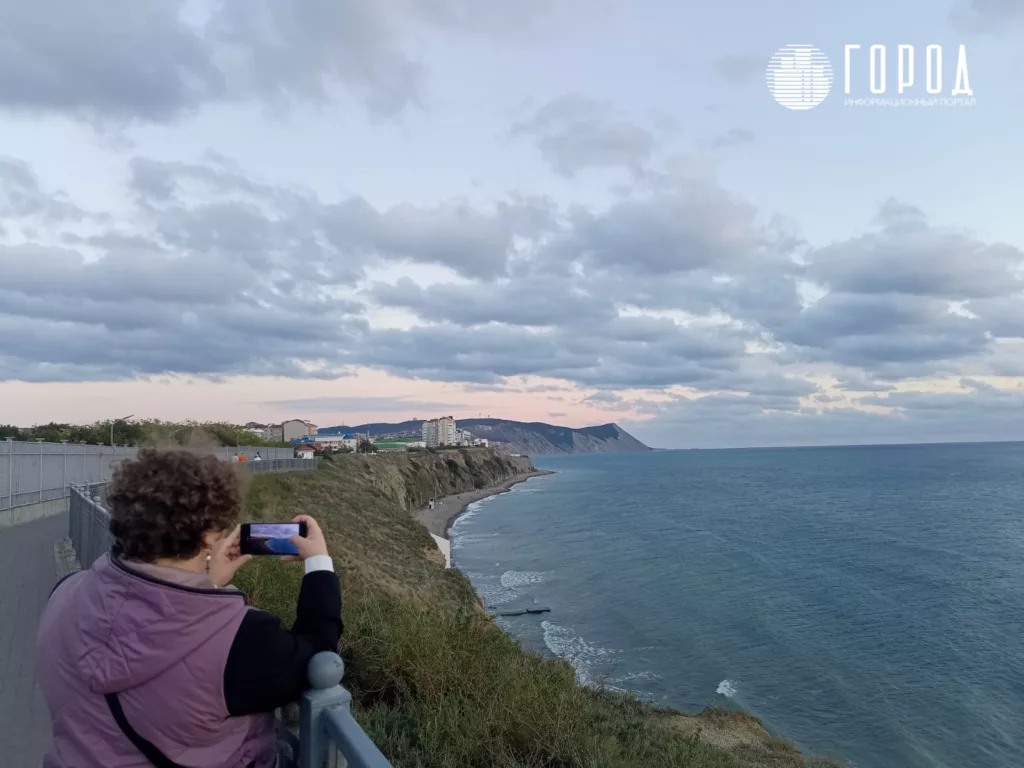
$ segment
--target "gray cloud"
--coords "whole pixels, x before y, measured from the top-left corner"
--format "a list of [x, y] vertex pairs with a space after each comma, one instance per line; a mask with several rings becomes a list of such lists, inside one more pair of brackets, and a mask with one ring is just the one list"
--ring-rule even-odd
[[10, 219], [38, 219], [44, 222], [71, 220], [80, 220], [86, 217], [86, 213], [69, 201], [65, 193], [44, 190], [34, 172], [28, 164], [15, 158], [0, 156], [0, 217]]
[[885, 392], [895, 390], [895, 385], [887, 382], [874, 380], [865, 375], [863, 371], [853, 370], [838, 378], [838, 385], [841, 389], [852, 392]]
[[729, 81], [737, 83], [745, 83], [757, 76], [763, 76], [766, 70], [767, 58], [759, 55], [743, 54], [731, 54], [720, 57], [713, 62], [713, 68], [716, 74]]
[[789, 407], [765, 413], [764, 403], [739, 397], [713, 396], [694, 401], [681, 401], [659, 408], [656, 419], [649, 421], [624, 422], [623, 426], [648, 444], [712, 448], [746, 446], [779, 446], [1004, 440], [1019, 440], [1024, 431], [1024, 390], [1007, 392], [982, 390], [946, 395], [903, 393], [886, 405], [900, 408], [896, 416], [844, 408], [800, 409], [789, 403]]
[[978, 354], [988, 347], [989, 339], [984, 326], [968, 318], [950, 313], [947, 302], [937, 299], [897, 294], [873, 295], [834, 293], [828, 295], [805, 311], [789, 325], [775, 328], [776, 339], [802, 347], [811, 359], [832, 361], [877, 371], [875, 366], [904, 363], [930, 363]]
[[765, 319], [766, 328], [781, 342], [794, 345], [805, 360], [837, 362], [889, 380], [954, 372], [962, 360], [977, 360], [993, 352], [993, 337], [1019, 335], [1021, 328], [1017, 318], [1024, 315], [1024, 252], [1006, 244], [982, 242], [964, 232], [934, 228], [919, 209], [890, 200], [882, 206], [872, 231], [807, 253], [803, 278], [816, 282], [829, 291], [823, 298], [795, 314], [780, 313]]
[[291, 409], [296, 411], [312, 413], [333, 413], [351, 411], [366, 413], [389, 413], [413, 410], [432, 411], [450, 409], [458, 410], [463, 406], [399, 397], [372, 397], [342, 396], [262, 401], [260, 405]]
[[465, 285], [437, 284], [424, 289], [407, 278], [403, 278], [393, 285], [379, 284], [371, 287], [369, 294], [376, 304], [413, 310], [422, 319], [438, 322], [449, 321], [457, 324], [470, 326], [495, 322], [523, 326], [570, 325], [610, 321], [618, 315], [611, 297], [597, 295], [570, 281], [529, 277], [496, 283], [478, 283]]
[[226, 81], [200, 31], [182, 20], [182, 1], [170, 0], [137, 3], [132, 0], [82, 0], [70, 4], [54, 0], [39, 0], [29, 3], [6, 0], [0, 6], [0, 23], [5, 31], [0, 48], [0, 103], [11, 108], [69, 113], [86, 117], [108, 116], [118, 119], [168, 120], [203, 102], [225, 96]]
[[572, 228], [556, 246], [554, 253], [570, 259], [583, 259], [600, 267], [625, 266], [658, 274], [666, 274], [704, 269], [733, 269], [742, 261], [753, 261], [763, 254], [761, 234], [756, 224], [756, 212], [751, 206], [732, 198], [723, 190], [711, 184], [687, 184], [672, 192], [622, 200], [602, 212], [580, 211], [575, 215]]
[[757, 139], [756, 134], [749, 130], [743, 128], [735, 127], [713, 137], [710, 143], [712, 147], [719, 148], [725, 148], [750, 144], [754, 143]]
[[953, 22], [964, 30], [977, 33], [1003, 31], [1019, 22], [1024, 22], [1024, 3], [1020, 0], [969, 0], [954, 9], [951, 15]]
[[[623, 410], [620, 389], [662, 389], [680, 384], [711, 395], [693, 402], [629, 401], [632, 409], [680, 424], [711, 441], [750, 419], [750, 440], [777, 427], [795, 440], [826, 440], [835, 428], [868, 429], [880, 423], [871, 417], [807, 413], [800, 400], [821, 395], [809, 376], [835, 374], [850, 392], [885, 393], [900, 379], [919, 376], [1006, 373], [1020, 368], [1019, 251], [933, 226], [913, 207], [887, 202], [870, 230], [816, 251], [786, 224], [766, 218], [709, 181], [667, 178], [636, 188], [604, 209], [560, 211], [547, 201], [511, 198], [485, 210], [459, 202], [427, 208], [404, 206], [379, 211], [358, 196], [327, 203], [309, 190], [280, 187], [252, 179], [226, 157], [210, 156], [195, 164], [134, 160], [128, 183], [135, 209], [114, 223], [97, 220], [83, 230], [75, 203], [41, 188], [29, 168], [14, 162], [0, 167], [0, 189], [15, 189], [4, 224], [34, 217], [48, 222], [48, 241], [0, 243], [0, 379], [61, 380], [132, 378], [174, 373], [216, 378], [236, 374], [335, 377], [365, 365], [404, 377], [463, 383], [467, 390], [534, 392], [520, 377], [547, 376], [593, 392], [589, 402]], [[409, 262], [445, 265], [460, 275], [461, 283], [365, 283], [367, 269]], [[408, 330], [373, 327], [366, 317], [370, 307], [397, 307], [416, 314], [421, 324]], [[908, 399], [885, 424], [931, 408], [927, 400]], [[824, 296], [808, 302], [800, 290], [803, 281], [818, 283]], [[995, 403], [992, 395], [975, 386], [967, 397]], [[326, 409], [354, 407], [354, 401], [331, 400]]]
[[427, 30], [504, 36], [554, 12], [553, 4], [542, 0], [512, 4], [491, 0], [420, 0], [400, 4], [361, 0], [340, 3], [329, 0], [294, 0], [283, 4], [265, 0], [214, 4], [197, 13], [183, 0], [78, 0], [71, 4], [50, 0], [27, 3], [5, 0], [0, 5], [0, 23], [6, 33], [0, 43], [0, 104], [12, 109], [64, 113], [90, 120], [165, 122], [179, 118], [211, 102], [257, 98], [281, 106], [297, 100], [320, 102], [334, 99], [341, 89], [352, 93], [377, 115], [390, 116], [421, 100], [425, 69], [401, 44], [410, 31]]
[[1002, 243], [986, 244], [967, 234], [933, 228], [919, 209], [890, 200], [881, 207], [878, 230], [816, 251], [807, 275], [836, 291], [864, 294], [894, 293], [960, 300], [1003, 296], [1024, 290], [1024, 251]]
[[670, 322], [641, 318], [619, 318], [604, 324], [594, 324], [584, 332], [569, 326], [534, 331], [519, 326], [489, 325], [467, 328], [444, 323], [404, 331], [380, 330], [369, 335], [366, 346], [358, 351], [360, 361], [402, 375], [439, 380], [454, 380], [485, 383], [513, 376], [534, 375], [566, 379], [588, 387], [663, 387], [678, 383], [707, 381], [736, 366], [735, 358], [743, 354], [743, 337], [728, 329], [685, 329]]
[[458, 201], [427, 208], [404, 204], [380, 211], [356, 195], [336, 203], [325, 203], [308, 190], [279, 188], [255, 182], [221, 159], [213, 158], [205, 164], [163, 163], [146, 159], [133, 160], [131, 183], [144, 218], [150, 221], [158, 241], [172, 248], [237, 257], [262, 270], [286, 266], [294, 276], [322, 284], [355, 283], [363, 274], [364, 268], [385, 261], [407, 261], [448, 266], [466, 277], [491, 278], [504, 273], [516, 236], [535, 237], [553, 226], [551, 203], [544, 199], [513, 198], [498, 202], [491, 211], [482, 211]]
[[579, 95], [564, 95], [542, 106], [532, 118], [512, 126], [512, 135], [527, 136], [534, 139], [542, 156], [556, 173], [565, 177], [573, 177], [586, 168], [621, 167], [638, 173], [654, 154], [656, 143], [654, 135], [646, 129], [619, 116], [607, 105]]

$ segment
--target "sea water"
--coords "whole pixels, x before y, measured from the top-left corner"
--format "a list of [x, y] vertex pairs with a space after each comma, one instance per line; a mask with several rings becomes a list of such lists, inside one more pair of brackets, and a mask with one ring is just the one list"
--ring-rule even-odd
[[572, 660], [580, 682], [634, 692], [653, 702], [693, 710], [714, 704], [744, 709], [809, 752], [828, 753], [860, 768], [1018, 768], [1024, 765], [1024, 444], [992, 444], [657, 452], [635, 455], [538, 457], [535, 464], [557, 471], [474, 506], [453, 528], [453, 560], [492, 607], [548, 606], [551, 613], [498, 620], [528, 647]]

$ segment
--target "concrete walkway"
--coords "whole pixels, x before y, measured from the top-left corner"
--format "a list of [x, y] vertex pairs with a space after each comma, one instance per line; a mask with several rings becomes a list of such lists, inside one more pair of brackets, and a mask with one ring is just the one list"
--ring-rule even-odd
[[55, 581], [54, 542], [68, 534], [68, 518], [66, 513], [0, 530], [0, 752], [3, 756], [0, 761], [4, 768], [39, 768], [51, 735], [49, 713], [34, 676], [34, 640], [39, 617]]

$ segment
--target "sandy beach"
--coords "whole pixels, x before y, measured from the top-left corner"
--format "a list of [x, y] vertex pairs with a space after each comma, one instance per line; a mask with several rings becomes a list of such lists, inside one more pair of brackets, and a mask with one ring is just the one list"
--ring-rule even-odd
[[450, 527], [469, 505], [484, 498], [505, 492], [517, 484], [534, 477], [551, 474], [550, 470], [535, 470], [535, 471], [521, 474], [495, 485], [440, 498], [438, 506], [431, 510], [427, 506], [415, 512], [415, 519], [424, 525], [433, 535], [447, 539]]

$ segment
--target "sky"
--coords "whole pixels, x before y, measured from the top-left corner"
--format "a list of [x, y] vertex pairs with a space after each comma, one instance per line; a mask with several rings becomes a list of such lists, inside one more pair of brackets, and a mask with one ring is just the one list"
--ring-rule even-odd
[[[860, 3], [634, 0], [312, 0], [227, 2], [107, 0], [0, 2], [0, 345], [0, 423], [88, 422], [123, 417], [271, 422], [302, 417], [323, 426], [415, 418], [488, 416], [580, 426], [615, 421], [652, 446], [672, 448], [1024, 439], [1024, 218], [1019, 213], [1024, 172], [1024, 0], [866, 0]], [[774, 99], [765, 76], [776, 50], [812, 44], [827, 56], [834, 74], [829, 96], [811, 109], [791, 110]], [[913, 79], [906, 53], [900, 94], [900, 45], [913, 46]], [[927, 45], [941, 46], [941, 63], [934, 58], [928, 92]]]

